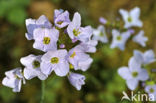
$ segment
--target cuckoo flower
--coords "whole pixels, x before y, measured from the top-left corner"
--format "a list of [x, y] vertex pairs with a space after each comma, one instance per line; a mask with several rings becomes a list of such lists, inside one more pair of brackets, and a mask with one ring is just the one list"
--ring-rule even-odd
[[81, 48], [84, 52], [91, 53], [95, 53], [96, 51], [96, 45], [99, 43], [95, 40], [90, 40], [87, 42], [83, 43], [83, 42], [76, 46], [76, 47]]
[[2, 84], [5, 86], [9, 87], [13, 89], [13, 92], [20, 92], [22, 83], [22, 79], [24, 84], [25, 84], [25, 80], [22, 74], [22, 72], [21, 68], [18, 68], [5, 72], [6, 77], [2, 80]]
[[156, 101], [156, 85], [147, 85], [145, 88], [145, 92], [149, 94], [149, 97], [153, 99], [153, 101]]
[[79, 61], [78, 65], [79, 67], [78, 68], [83, 71], [89, 70], [88, 69], [91, 65], [93, 61], [93, 59], [91, 58], [89, 58], [85, 61]]
[[34, 41], [33, 47], [35, 48], [43, 51], [46, 52], [50, 50], [56, 50], [57, 48], [57, 42], [59, 35], [59, 31], [58, 30], [54, 28], [50, 29], [44, 28], [37, 28], [39, 29], [35, 29], [34, 32], [34, 37], [35, 43]]
[[27, 32], [25, 35], [28, 40], [30, 40], [34, 39], [34, 37], [33, 33], [36, 28], [42, 28], [40, 27], [45, 28], [51, 28], [52, 26], [52, 25], [48, 20], [46, 17], [46, 16], [43, 15], [41, 16], [36, 20], [34, 19], [29, 18], [31, 19], [26, 19], [26, 26], [28, 34]]
[[69, 73], [69, 74], [68, 78], [71, 84], [78, 90], [80, 90], [82, 85], [84, 85], [85, 84], [84, 79], [85, 81], [85, 76], [81, 75], [82, 74], [72, 73], [73, 72]]
[[130, 33], [129, 31], [121, 33], [118, 31], [114, 29], [113, 31], [112, 29], [113, 40], [111, 46], [111, 48], [113, 48], [117, 47], [121, 50], [123, 51], [125, 48], [125, 44], [129, 38], [131, 34]]
[[127, 28], [129, 28], [133, 26], [138, 27], [142, 27], [143, 24], [141, 20], [139, 19], [140, 15], [140, 8], [136, 7], [129, 12], [125, 10], [121, 9], [120, 8], [119, 12], [122, 16], [123, 19], [125, 23], [124, 27]]
[[138, 85], [139, 81], [144, 81], [148, 79], [149, 77], [147, 71], [144, 69], [140, 67], [142, 66], [138, 63], [137, 62], [133, 57], [132, 57], [129, 62], [129, 67], [123, 67], [119, 68], [118, 73], [122, 78], [126, 80], [126, 83], [129, 89], [131, 90], [135, 90]]
[[56, 74], [56, 75], [60, 76], [64, 76], [67, 75], [68, 71], [69, 73], [69, 65], [66, 57], [67, 55], [67, 51], [65, 49], [61, 49], [59, 50], [49, 51], [42, 56], [41, 61], [42, 59], [41, 66], [41, 70], [44, 74], [49, 75], [50, 75], [53, 70]]
[[21, 61], [21, 63], [25, 66], [24, 73], [24, 77], [29, 80], [35, 77], [37, 77], [41, 80], [44, 80], [48, 77], [46, 75], [41, 72], [40, 63], [41, 63], [41, 59], [42, 55], [36, 56], [31, 54], [25, 57], [22, 57], [20, 61]]
[[147, 85], [145, 88], [145, 92], [147, 92], [149, 94], [155, 94], [156, 96], [156, 85]]
[[92, 62], [93, 61], [91, 57], [90, 59], [90, 56], [84, 52], [84, 48], [81, 47], [81, 46], [77, 46], [73, 48], [69, 51], [68, 55], [68, 59], [71, 65], [73, 65], [73, 66], [75, 70], [79, 70], [86, 71], [90, 66], [90, 65]]
[[68, 25], [67, 30], [69, 36], [72, 40], [75, 39], [79, 40], [83, 42], [85, 42], [89, 41], [93, 31], [92, 32], [92, 28], [89, 26], [84, 27], [84, 28], [79, 26], [81, 26], [81, 17], [79, 13], [75, 13], [73, 18], [72, 22]]
[[108, 43], [108, 38], [107, 38], [104, 26], [100, 25], [101, 26], [97, 26], [99, 27], [93, 31], [93, 40], [98, 40], [104, 43]]
[[135, 58], [137, 62], [144, 65], [152, 63], [156, 61], [154, 51], [152, 50], [147, 50], [147, 51], [143, 53], [137, 50], [134, 50], [133, 55], [134, 53], [134, 58]]
[[148, 42], [148, 38], [144, 36], [144, 31], [142, 29], [137, 35], [133, 37], [133, 41], [139, 44], [143, 47], [147, 46], [146, 45], [147, 40]]
[[54, 13], [54, 20], [55, 26], [60, 27], [58, 28], [62, 28], [66, 26], [70, 23], [69, 14], [69, 12], [67, 11], [62, 12], [64, 11], [62, 10], [55, 10]]

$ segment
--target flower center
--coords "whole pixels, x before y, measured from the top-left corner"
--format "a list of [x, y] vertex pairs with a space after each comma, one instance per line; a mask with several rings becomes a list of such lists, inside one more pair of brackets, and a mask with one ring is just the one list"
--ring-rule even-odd
[[49, 44], [50, 42], [50, 38], [48, 37], [44, 37], [43, 42], [45, 44]]
[[57, 64], [59, 62], [59, 58], [55, 57], [51, 58], [51, 63], [53, 64]]
[[78, 36], [81, 32], [80, 33], [78, 29], [76, 30], [75, 28], [73, 31], [74, 36]]
[[74, 66], [71, 64], [69, 64], [69, 68], [72, 69], [74, 69]]
[[72, 58], [74, 58], [76, 56], [76, 52], [73, 52], [73, 54], [69, 56]]
[[100, 31], [99, 36], [103, 37], [101, 36], [103, 36], [105, 35], [101, 32]]
[[15, 78], [20, 80], [20, 79], [15, 73]]
[[117, 36], [116, 40], [117, 39], [119, 41], [123, 38], [121, 36]]
[[132, 75], [134, 78], [138, 76], [138, 72], [132, 72]]
[[152, 88], [150, 88], [150, 93], [154, 93], [154, 89]]
[[132, 22], [132, 18], [130, 16], [127, 18], [128, 22]]
[[36, 60], [34, 62], [33, 60], [33, 65], [34, 69], [41, 67], [40, 66], [40, 62]]
[[63, 22], [64, 21], [58, 21], [57, 24], [61, 25]]

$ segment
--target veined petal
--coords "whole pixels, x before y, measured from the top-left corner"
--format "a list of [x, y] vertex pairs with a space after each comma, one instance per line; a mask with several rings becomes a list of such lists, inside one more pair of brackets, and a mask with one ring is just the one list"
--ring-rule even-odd
[[137, 61], [136, 60], [134, 57], [131, 57], [128, 64], [129, 65], [129, 69], [131, 72], [140, 70], [141, 68], [141, 64]]
[[47, 63], [43, 61], [41, 63], [41, 72], [45, 74], [47, 76], [51, 74], [51, 73], [54, 69], [50, 63]]
[[77, 73], [73, 73], [71, 72], [68, 77], [69, 80], [72, 85], [78, 90], [80, 90], [82, 85], [84, 85], [85, 84], [84, 79], [85, 81], [85, 76], [82, 75]]
[[145, 81], [149, 78], [149, 76], [147, 70], [143, 69], [142, 68], [139, 72], [138, 78], [140, 79], [138, 80]]
[[89, 60], [84, 61], [80, 61], [78, 64], [80, 70], [84, 71], [88, 70], [88, 69], [93, 61], [93, 59], [91, 58], [87, 59]]
[[15, 88], [13, 88], [13, 92], [20, 92], [22, 84], [22, 80], [16, 79], [15, 84]]
[[133, 41], [139, 44], [143, 47], [147, 46], [146, 45], [147, 40], [148, 42], [148, 38], [144, 36], [144, 31], [142, 29], [137, 35], [133, 37]]
[[38, 19], [37, 21], [36, 19], [36, 24], [39, 25], [48, 25], [48, 27], [51, 27], [52, 25], [49, 21], [45, 15], [41, 15]]
[[154, 51], [153, 50], [149, 50], [145, 52], [144, 55], [144, 64], [148, 64], [156, 61]]
[[132, 78], [131, 72], [130, 71], [128, 67], [122, 67], [118, 69], [118, 73], [123, 79], [128, 80]]
[[32, 65], [32, 62], [36, 59], [35, 56], [36, 55], [31, 54], [25, 57], [22, 57], [20, 60], [20, 61], [24, 66], [28, 66]]
[[38, 78], [41, 80], [43, 80], [47, 79], [48, 76], [44, 74], [40, 71], [38, 74]]
[[142, 64], [144, 62], [144, 58], [143, 53], [137, 50], [134, 50], [133, 55], [134, 55], [134, 59], [139, 63]]
[[3, 85], [8, 87], [13, 88], [15, 87], [15, 82], [16, 78], [11, 78], [5, 77], [2, 81], [2, 83]]
[[94, 30], [90, 27], [92, 26], [87, 26], [83, 28], [81, 28], [80, 32], [82, 32], [78, 35], [77, 39], [83, 42], [88, 42], [90, 39], [92, 35], [93, 31]]
[[38, 76], [35, 70], [31, 69], [29, 69], [25, 68], [24, 71], [24, 77], [28, 80], [29, 80], [37, 76]]
[[42, 40], [45, 34], [45, 29], [43, 28], [39, 28], [35, 29], [33, 33], [34, 35], [34, 39], [38, 40]]
[[129, 89], [131, 90], [135, 90], [138, 85], [138, 82], [140, 82], [136, 79], [129, 79], [131, 80], [127, 80], [126, 83]]
[[57, 65], [54, 69], [54, 70], [56, 74], [57, 75], [63, 77], [61, 76], [66, 76], [69, 71], [69, 65], [67, 61], [63, 61], [65, 62], [62, 62], [58, 64]]
[[72, 21], [76, 28], [81, 26], [81, 17], [79, 13], [77, 11], [74, 15], [73, 20]]
[[120, 9], [119, 12], [125, 22], [127, 22], [127, 17], [128, 19], [129, 14], [126, 10]]

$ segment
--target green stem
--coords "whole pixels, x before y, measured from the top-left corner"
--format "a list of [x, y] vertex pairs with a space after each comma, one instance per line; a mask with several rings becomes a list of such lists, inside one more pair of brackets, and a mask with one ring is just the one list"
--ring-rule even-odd
[[41, 91], [42, 89], [41, 93], [42, 91], [41, 95], [41, 99], [40, 103], [44, 103], [45, 90], [45, 82], [46, 81], [42, 80], [41, 85]]

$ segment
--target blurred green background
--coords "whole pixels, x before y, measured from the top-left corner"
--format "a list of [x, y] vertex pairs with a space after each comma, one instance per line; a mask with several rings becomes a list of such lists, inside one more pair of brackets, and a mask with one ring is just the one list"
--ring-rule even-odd
[[[117, 70], [120, 66], [127, 65], [129, 59], [133, 54], [134, 49], [144, 50], [152, 48], [155, 52], [156, 47], [155, 42], [156, 44], [156, 0], [0, 0], [0, 81], [5, 77], [4, 72], [14, 68], [22, 66], [19, 61], [21, 57], [26, 56], [32, 53], [37, 55], [41, 52], [32, 48], [33, 41], [26, 40], [25, 35], [26, 30], [25, 23], [25, 18], [32, 18], [37, 19], [40, 15], [45, 14], [52, 23], [53, 21], [53, 13], [54, 9], [62, 9], [70, 11], [70, 17], [72, 18], [74, 12], [78, 11], [82, 17], [82, 25], [91, 25], [96, 28], [99, 24], [98, 20], [101, 15], [112, 22], [118, 18], [121, 18], [118, 12], [119, 9], [122, 8], [129, 10], [138, 5], [141, 9], [141, 19], [144, 23], [143, 30], [145, 30], [145, 35], [148, 36], [149, 40], [146, 48], [142, 48], [138, 45], [129, 40], [126, 46], [126, 50], [123, 52], [117, 49], [111, 50], [108, 44], [99, 44], [97, 48], [98, 48], [97, 53], [90, 55], [93, 57], [94, 61], [91, 67], [87, 72], [83, 73], [86, 77], [86, 85], [83, 86], [81, 91], [77, 91], [68, 81], [67, 78], [62, 78], [57, 76], [53, 73], [46, 81], [45, 103], [132, 103], [127, 101], [121, 101], [122, 91], [130, 92], [127, 88], [123, 79], [117, 74]], [[22, 89], [20, 93], [13, 93], [11, 89], [3, 86], [0, 82], [0, 103], [39, 103], [40, 99], [41, 91], [41, 80], [35, 78], [27, 82], [27, 84], [22, 86]], [[154, 63], [147, 68], [155, 68], [156, 66]], [[139, 88], [136, 90], [143, 91], [143, 88]]]

